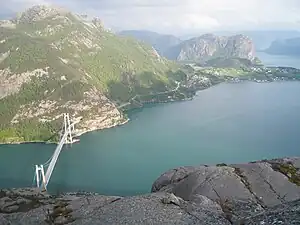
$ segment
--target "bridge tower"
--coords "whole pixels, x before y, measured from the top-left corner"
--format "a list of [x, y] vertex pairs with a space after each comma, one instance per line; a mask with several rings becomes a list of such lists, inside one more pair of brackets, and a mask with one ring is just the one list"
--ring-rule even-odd
[[[35, 178], [34, 178], [36, 181], [37, 187], [43, 189], [41, 190], [46, 190], [48, 184], [54, 168], [57, 161], [59, 155], [62, 149], [64, 144], [72, 144], [73, 142], [72, 132], [74, 131], [74, 126], [75, 122], [71, 123], [69, 113], [64, 113], [63, 116], [64, 120], [61, 132], [60, 140], [53, 154], [50, 158], [45, 164], [41, 165], [35, 165]], [[48, 167], [46, 172], [45, 174], [44, 167]]]
[[65, 113], [63, 114], [64, 118], [64, 133], [65, 133], [69, 134], [67, 136], [66, 142], [64, 143], [72, 144], [73, 142], [72, 133], [74, 130], [74, 124], [71, 125], [73, 126], [71, 126], [69, 113]]
[[[37, 187], [42, 189], [45, 190], [46, 190], [46, 179], [44, 171], [44, 169], [43, 165], [35, 165], [36, 170], [35, 171], [35, 175], [37, 186]], [[40, 184], [40, 179], [42, 179], [42, 184]]]

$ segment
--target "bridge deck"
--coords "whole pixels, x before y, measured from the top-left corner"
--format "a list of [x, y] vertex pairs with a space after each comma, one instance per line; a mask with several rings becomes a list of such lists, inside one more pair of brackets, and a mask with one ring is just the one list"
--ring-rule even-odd
[[[46, 178], [46, 182], [45, 186], [47, 186], [49, 182], [53, 171], [55, 166], [60, 153], [65, 143], [69, 133], [65, 132], [56, 148], [53, 155], [50, 163], [46, 172], [45, 177]], [[75, 124], [75, 122], [70, 125], [71, 129]]]

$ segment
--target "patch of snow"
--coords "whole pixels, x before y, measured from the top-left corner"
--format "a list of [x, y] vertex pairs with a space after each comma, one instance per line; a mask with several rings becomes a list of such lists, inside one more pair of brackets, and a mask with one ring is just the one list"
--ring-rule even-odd
[[61, 76], [61, 80], [67, 80], [65, 76]]
[[6, 40], [4, 39], [0, 41], [1, 44], [6, 42]]

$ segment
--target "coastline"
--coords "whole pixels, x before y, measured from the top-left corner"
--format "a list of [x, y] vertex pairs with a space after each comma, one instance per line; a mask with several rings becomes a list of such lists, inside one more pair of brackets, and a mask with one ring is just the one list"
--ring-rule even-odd
[[[178, 99], [176, 100], [172, 99], [163, 101], [143, 102], [143, 106], [138, 107], [142, 109], [145, 105], [150, 104], [162, 104], [179, 102], [184, 101], [190, 101], [194, 99], [194, 98], [197, 94], [197, 92], [205, 90], [223, 83], [239, 83], [247, 81], [247, 82], [262, 83], [284, 82], [293, 81], [291, 82], [298, 81], [300, 80], [276, 80], [260, 82], [255, 80], [241, 80], [237, 81], [225, 81], [213, 84], [211, 86], [198, 88], [194, 90], [196, 92], [191, 96], [193, 97], [189, 97], [182, 99]], [[80, 138], [81, 135], [91, 132], [98, 131], [106, 129], [115, 128], [113, 127], [121, 126], [131, 121], [128, 117], [125, 120], [119, 123], [109, 126], [103, 128], [87, 130], [74, 134], [74, 138]], [[0, 142], [0, 145], [8, 145], [29, 144], [58, 144], [58, 142], [50, 141], [32, 140], [34, 141], [26, 141], [22, 142], [18, 141], [14, 142]], [[127, 114], [125, 113], [131, 110], [131, 109], [122, 112], [123, 114]], [[80, 140], [77, 141], [73, 143], [81, 142], [80, 141]]]
[[[81, 132], [80, 132], [73, 136], [73, 138], [78, 138], [82, 135], [90, 132], [104, 130], [104, 129], [108, 129], [119, 126], [123, 125], [130, 121], [130, 119], [127, 119], [122, 122], [121, 123], [110, 126], [104, 128], [98, 129], [88, 130]], [[50, 141], [52, 142], [42, 141], [28, 141], [24, 142], [16, 142], [4, 143], [0, 142], [0, 145], [11, 145], [28, 144], [58, 144], [58, 142]], [[80, 141], [80, 140], [77, 141], [73, 143], [81, 142]]]
[[74, 134], [74, 138], [78, 138], [82, 135], [90, 132], [98, 131], [106, 129], [108, 129], [123, 125], [129, 122], [130, 120], [129, 118], [120, 123], [116, 124], [103, 128], [88, 130], [81, 132], [80, 132], [75, 135]]

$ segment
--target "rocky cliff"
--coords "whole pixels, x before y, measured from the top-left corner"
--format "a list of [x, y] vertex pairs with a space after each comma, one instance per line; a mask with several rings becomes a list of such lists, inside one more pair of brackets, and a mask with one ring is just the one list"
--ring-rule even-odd
[[176, 65], [160, 57], [154, 49], [132, 39], [117, 36], [106, 30], [100, 19], [87, 20], [64, 9], [42, 6], [35, 6], [25, 11], [12, 20], [0, 22], [0, 106], [0, 142], [10, 143], [19, 142], [56, 140], [62, 121], [61, 116], [63, 112], [69, 112], [71, 116], [80, 122], [77, 126], [77, 133], [83, 133], [91, 130], [107, 128], [123, 123], [126, 119], [118, 106], [128, 102], [135, 96], [140, 94], [147, 95], [174, 89], [177, 85], [172, 76], [172, 71], [178, 70]]
[[211, 59], [220, 58], [226, 59], [227, 58], [238, 58], [247, 59], [251, 61], [255, 61], [255, 49], [253, 41], [248, 37], [242, 34], [230, 36], [220, 36], [212, 34], [205, 34], [201, 36], [182, 41], [178, 38], [171, 35], [165, 35], [156, 33], [154, 32], [137, 30], [135, 31], [123, 31], [119, 33], [120, 35], [133, 37], [150, 45], [157, 49], [160, 55], [172, 60], [185, 61], [193, 61], [204, 62]]
[[0, 225], [17, 224], [21, 225], [33, 224], [121, 224], [171, 224], [228, 225], [232, 224], [245, 225], [272, 225], [270, 224], [293, 225], [300, 224], [300, 158], [287, 158], [283, 159], [267, 160], [245, 164], [235, 164], [229, 165], [221, 164], [214, 166], [181, 167], [166, 172], [154, 182], [152, 189], [154, 193], [138, 196], [127, 197], [105, 196], [89, 193], [72, 193], [56, 196], [51, 196], [34, 189], [22, 189], [0, 190]]
[[251, 61], [255, 59], [255, 50], [254, 45], [250, 38], [246, 36], [242, 35], [226, 36], [218, 36], [211, 34], [206, 34], [201, 36], [184, 41], [178, 45], [170, 48], [165, 54], [167, 58], [171, 59], [175, 59], [181, 61], [198, 61], [203, 62], [215, 58], [242, 58], [251, 60]]

